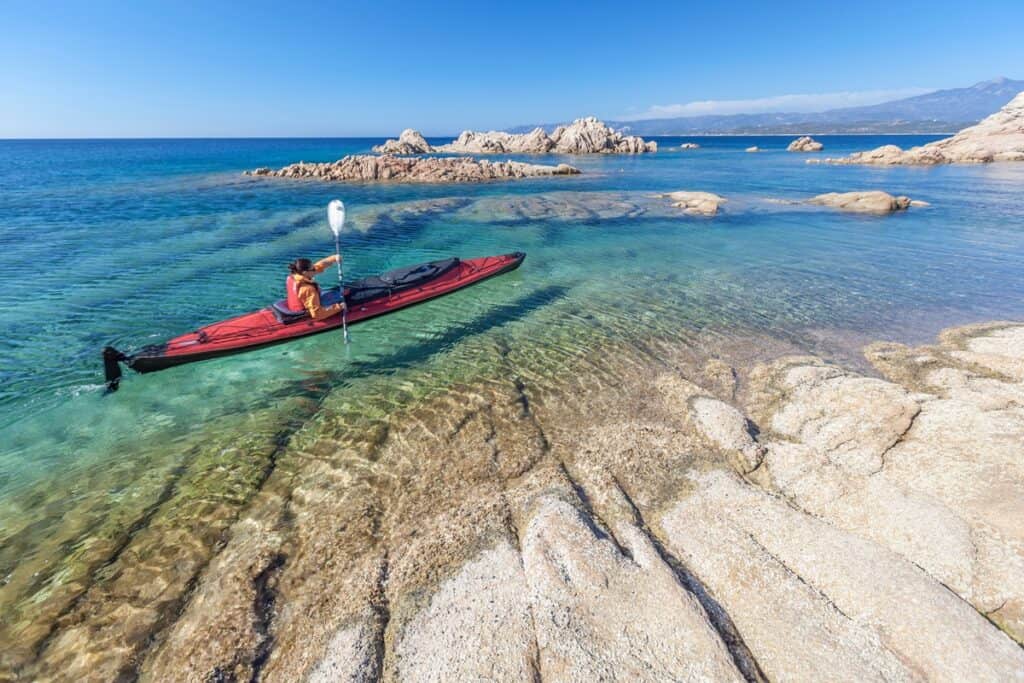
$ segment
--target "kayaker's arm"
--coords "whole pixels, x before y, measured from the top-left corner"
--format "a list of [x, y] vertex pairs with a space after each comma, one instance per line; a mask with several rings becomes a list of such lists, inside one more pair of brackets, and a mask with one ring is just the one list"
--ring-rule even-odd
[[321, 304], [320, 297], [315, 287], [310, 286], [300, 288], [298, 294], [299, 298], [307, 312], [313, 320], [321, 320], [330, 317], [339, 313], [343, 310], [343, 304], [339, 303], [324, 308]]
[[313, 270], [318, 274], [322, 272], [339, 261], [338, 256], [332, 255], [319, 261], [314, 265]]

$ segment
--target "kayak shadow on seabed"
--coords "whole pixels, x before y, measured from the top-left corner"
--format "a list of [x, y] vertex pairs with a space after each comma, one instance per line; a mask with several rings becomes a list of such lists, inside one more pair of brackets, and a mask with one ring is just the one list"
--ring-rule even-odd
[[510, 302], [490, 308], [488, 312], [464, 323], [454, 324], [442, 334], [425, 342], [409, 346], [388, 355], [365, 361], [354, 361], [344, 370], [310, 370], [303, 379], [283, 386], [265, 397], [268, 405], [280, 399], [300, 394], [318, 398], [340, 382], [375, 376], [379, 374], [417, 366], [433, 356], [469, 338], [483, 334], [521, 319], [565, 297], [570, 288], [559, 285], [549, 285]]

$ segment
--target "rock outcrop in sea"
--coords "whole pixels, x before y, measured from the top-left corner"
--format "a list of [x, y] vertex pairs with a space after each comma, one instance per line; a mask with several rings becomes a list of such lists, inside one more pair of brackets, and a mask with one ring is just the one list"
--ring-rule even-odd
[[809, 136], [802, 136], [792, 141], [787, 147], [787, 151], [794, 152], [815, 152], [823, 150], [823, 144], [815, 140]]
[[756, 153], [761, 151], [759, 147], [757, 146], [751, 146], [745, 149], [745, 151], [749, 153]]
[[374, 152], [382, 154], [401, 155], [410, 155], [430, 153], [434, 151], [432, 147], [419, 132], [413, 129], [404, 129], [397, 140], [387, 140], [384, 144], [372, 147]]
[[721, 205], [726, 203], [726, 199], [716, 194], [699, 191], [678, 191], [661, 195], [661, 197], [668, 198], [674, 207], [682, 209], [684, 214], [692, 215], [711, 216], [716, 215]]
[[[975, 125], [962, 130], [952, 137], [905, 150], [895, 145], [885, 145], [869, 151], [855, 153], [847, 157], [824, 159], [825, 163], [846, 165], [851, 164], [886, 165], [932, 165], [958, 163], [985, 163], [1003, 161], [1024, 161], [1024, 91], [998, 111]], [[820, 160], [807, 160], [810, 164]]]
[[701, 147], [698, 143], [688, 142], [680, 144], [680, 149], [684, 150], [697, 149]]
[[546, 176], [579, 174], [580, 170], [567, 164], [549, 165], [533, 164], [515, 161], [502, 161], [494, 162], [466, 157], [406, 157], [387, 155], [351, 155], [335, 162], [325, 163], [313, 163], [301, 162], [275, 170], [264, 168], [244, 172], [248, 175], [332, 181], [429, 183], [458, 183]]
[[875, 214], [886, 214], [906, 209], [912, 206], [927, 206], [927, 203], [913, 200], [906, 196], [894, 196], [883, 191], [859, 191], [840, 193], [825, 193], [806, 200], [806, 203], [830, 207], [845, 211]]
[[633, 154], [657, 151], [657, 142], [645, 142], [641, 137], [622, 135], [594, 117], [580, 118], [568, 125], [557, 127], [550, 135], [539, 127], [526, 134], [513, 134], [501, 131], [478, 132], [465, 130], [452, 143], [431, 147], [416, 130], [406, 129], [398, 140], [388, 140], [373, 151], [401, 154], [413, 154], [437, 152], [467, 154], [544, 154], [548, 153], [567, 154], [589, 154], [604, 153]]

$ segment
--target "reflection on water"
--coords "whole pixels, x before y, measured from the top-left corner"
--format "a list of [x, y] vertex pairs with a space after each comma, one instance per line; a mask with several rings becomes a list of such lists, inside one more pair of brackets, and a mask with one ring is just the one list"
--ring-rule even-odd
[[[853, 356], [860, 341], [876, 337], [923, 341], [943, 326], [977, 319], [1024, 318], [1024, 209], [1017, 200], [1024, 178], [1024, 165], [889, 169], [807, 166], [804, 156], [782, 152], [788, 139], [713, 138], [687, 153], [670, 150], [671, 139], [657, 155], [571, 159], [586, 175], [477, 186], [345, 186], [240, 178], [243, 168], [331, 158], [368, 148], [374, 141], [179, 141], [0, 143], [0, 268], [11, 276], [0, 301], [0, 638], [34, 648], [47, 636], [50, 621], [67, 610], [133, 535], [157, 518], [198, 563], [213, 550], [213, 536], [250, 497], [273, 466], [275, 449], [309, 419], [340, 420], [343, 428], [372, 430], [373, 420], [456, 382], [483, 381], [510, 368], [503, 360], [515, 348], [518, 371], [542, 388], [567, 362], [606, 347], [647, 356], [660, 339], [763, 334], [826, 354]], [[350, 346], [330, 333], [267, 350], [126, 379], [117, 395], [102, 396], [99, 350], [108, 343], [130, 350], [232, 314], [260, 307], [281, 294], [285, 263], [299, 256], [323, 257], [333, 247], [322, 209], [334, 195], [345, 199], [352, 217], [343, 241], [350, 278], [450, 254], [474, 256], [520, 250], [529, 254], [522, 269], [449, 297], [353, 328]], [[928, 201], [933, 206], [879, 219], [769, 202], [770, 198], [798, 199], [826, 191], [876, 188]], [[681, 217], [655, 194], [681, 189], [714, 191], [729, 198], [723, 214], [713, 219]], [[823, 138], [831, 154], [880, 145], [875, 139]], [[741, 152], [750, 143], [768, 151], [758, 156]]]

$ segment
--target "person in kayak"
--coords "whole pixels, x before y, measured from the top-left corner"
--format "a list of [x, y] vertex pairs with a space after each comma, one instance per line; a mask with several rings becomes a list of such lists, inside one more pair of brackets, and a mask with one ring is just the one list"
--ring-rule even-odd
[[297, 311], [306, 310], [313, 320], [321, 320], [337, 314], [344, 310], [346, 304], [342, 302], [325, 307], [321, 305], [320, 288], [314, 279], [316, 275], [322, 272], [331, 265], [339, 262], [339, 256], [333, 255], [314, 263], [308, 258], [300, 258], [288, 265], [289, 273], [286, 282], [287, 305], [291, 309]]

